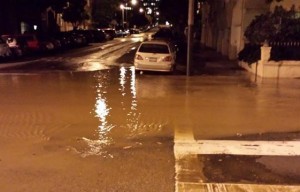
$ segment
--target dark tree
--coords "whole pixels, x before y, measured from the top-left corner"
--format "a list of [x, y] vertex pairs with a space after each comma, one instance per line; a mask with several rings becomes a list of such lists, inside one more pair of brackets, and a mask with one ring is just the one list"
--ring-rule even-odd
[[[182, 36], [184, 32], [184, 31], [188, 24], [189, 0], [161, 0], [160, 8], [161, 12], [161, 21], [165, 22], [166, 21], [167, 21], [172, 24], [173, 24], [175, 30], [178, 35]], [[197, 6], [198, 2], [209, 2], [209, 0], [195, 0], [194, 21], [194, 25], [195, 31], [199, 32], [200, 31], [201, 21], [201, 16], [200, 14], [196, 14]], [[199, 37], [199, 34], [196, 35]]]
[[173, 24], [184, 28], [187, 24], [188, 8], [189, 1], [187, 0], [161, 0], [160, 6], [161, 14], [160, 14], [162, 21], [167, 21]]
[[269, 12], [265, 14], [261, 14], [254, 19], [247, 28], [245, 32], [245, 36], [250, 43], [255, 44], [261, 44], [265, 41], [275, 41], [298, 40], [299, 28], [299, 23], [300, 19], [296, 17], [296, 12], [294, 7], [288, 11], [279, 6], [275, 8], [274, 12]]
[[64, 8], [67, 6], [67, 0], [46, 0], [49, 1], [49, 6], [53, 7], [51, 8], [54, 9], [56, 12], [61, 13], [62, 13]]
[[40, 15], [43, 10], [45, 10], [46, 7], [50, 5], [50, 0], [41, 1], [39, 0], [14, 0], [14, 4], [15, 4], [18, 15], [22, 20], [30, 23], [31, 22], [36, 22], [40, 20]]
[[63, 15], [62, 17], [64, 21], [72, 23], [72, 24], [75, 30], [83, 21], [90, 19], [89, 18], [89, 16], [85, 9], [85, 5], [87, 4], [86, 0], [68, 0], [67, 6], [63, 9]]
[[118, 0], [96, 0], [94, 1], [94, 5], [92, 8], [92, 19], [94, 23], [95, 26], [99, 27], [108, 27], [111, 21], [115, 19], [116, 19], [118, 10], [121, 14], [121, 11], [119, 7], [120, 5], [120, 1]]
[[140, 27], [148, 25], [150, 22], [145, 15], [146, 14], [137, 13], [139, 12], [135, 12], [131, 14], [131, 18], [130, 18], [129, 22], [132, 28], [135, 24], [135, 26]]
[[299, 56], [298, 47], [289, 46], [285, 46], [281, 47], [280, 44], [290, 42], [298, 42], [300, 39], [300, 20], [297, 16], [294, 5], [290, 10], [286, 10], [279, 6], [275, 8], [274, 12], [270, 12], [257, 16], [250, 24], [246, 29], [245, 36], [248, 41], [244, 48], [239, 54], [239, 60], [242, 60], [250, 64], [255, 62], [260, 59], [260, 46], [265, 42], [271, 43], [272, 47], [271, 56], [271, 60], [290, 60], [298, 60]]

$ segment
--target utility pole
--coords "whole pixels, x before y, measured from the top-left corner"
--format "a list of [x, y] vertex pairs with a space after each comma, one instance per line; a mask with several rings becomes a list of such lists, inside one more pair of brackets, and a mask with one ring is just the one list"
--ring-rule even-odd
[[120, 6], [120, 8], [122, 12], [122, 26], [124, 29], [124, 11], [125, 7], [122, 3]]
[[194, 18], [194, 0], [189, 0], [188, 20], [188, 30], [187, 47], [187, 68], [186, 75], [189, 76], [190, 76], [190, 73], [192, 65], [193, 49], [193, 36]]

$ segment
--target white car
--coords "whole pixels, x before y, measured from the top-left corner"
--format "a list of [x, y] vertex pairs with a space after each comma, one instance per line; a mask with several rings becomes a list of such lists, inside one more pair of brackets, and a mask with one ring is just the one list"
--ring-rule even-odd
[[0, 57], [9, 57], [13, 54], [12, 53], [7, 43], [0, 37]]
[[160, 40], [152, 40], [150, 41], [146, 41], [141, 43], [137, 50], [136, 54], [135, 55], [134, 62], [135, 70], [140, 71], [152, 71], [171, 72], [174, 70], [175, 66], [176, 54], [177, 50], [175, 46], [171, 43], [166, 41]]

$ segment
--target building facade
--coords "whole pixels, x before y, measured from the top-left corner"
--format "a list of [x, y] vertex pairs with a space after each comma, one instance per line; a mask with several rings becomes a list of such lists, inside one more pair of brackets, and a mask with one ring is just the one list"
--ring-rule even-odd
[[238, 52], [244, 47], [245, 42], [244, 33], [247, 27], [255, 17], [257, 15], [264, 13], [268, 11], [270, 5], [266, 4], [265, 1], [257, 0], [213, 0], [208, 3], [202, 3], [202, 31], [201, 43], [207, 46], [215, 49], [224, 55], [226, 55], [231, 59], [237, 59]]
[[[73, 28], [72, 24], [64, 21], [62, 17], [62, 13], [55, 13], [55, 19], [60, 31], [68, 31], [73, 30]], [[92, 24], [91, 16], [92, 8], [93, 4], [94, 6], [94, 1], [92, 0], [86, 0], [87, 2], [85, 9], [90, 17], [90, 19], [84, 21], [79, 27], [81, 29], [90, 29]], [[51, 9], [50, 10], [51, 12]]]
[[[26, 7], [22, 7], [19, 5], [17, 0], [12, 1], [2, 1], [0, 8], [0, 34], [16, 34], [28, 32], [36, 32], [34, 31], [45, 33], [49, 33], [54, 32], [59, 30], [64, 31], [71, 30], [73, 29], [72, 24], [63, 21], [61, 13], [58, 13], [50, 7], [46, 8], [42, 11], [38, 9], [32, 9], [30, 6]], [[91, 9], [93, 5], [93, 0], [87, 0], [87, 4], [85, 8], [88, 14], [91, 15]], [[90, 19], [83, 22], [80, 26], [80, 28], [87, 29], [91, 27], [91, 19]]]
[[259, 15], [265, 13], [269, 11], [273, 11], [276, 6], [282, 6], [286, 9], [290, 9], [294, 4], [295, 10], [300, 10], [300, 0], [284, 0], [280, 2], [273, 1], [275, 2], [268, 4], [262, 0], [211, 0], [201, 4], [202, 16], [201, 43], [206, 46], [213, 48], [224, 55], [228, 56], [231, 60], [237, 59], [239, 51], [243, 49], [246, 42], [244, 35], [246, 29], [254, 18]]
[[140, 0], [141, 5], [145, 11], [145, 14], [150, 16], [151, 18], [152, 25], [153, 24], [157, 24], [159, 23], [160, 13], [159, 7], [160, 1], [161, 0]]

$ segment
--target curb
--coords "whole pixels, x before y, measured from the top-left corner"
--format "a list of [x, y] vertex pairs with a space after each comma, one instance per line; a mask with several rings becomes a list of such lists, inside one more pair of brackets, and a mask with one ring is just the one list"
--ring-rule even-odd
[[260, 184], [262, 185], [256, 184], [237, 184], [225, 183], [221, 184], [217, 183], [189, 183], [179, 182], [177, 186], [176, 187], [176, 192], [288, 192], [300, 192], [300, 186], [294, 185], [287, 186], [279, 185], [266, 185]]

